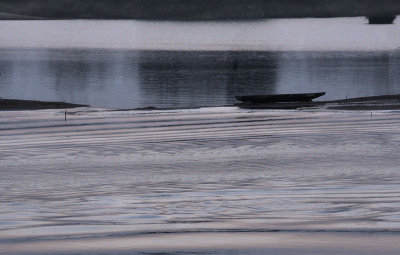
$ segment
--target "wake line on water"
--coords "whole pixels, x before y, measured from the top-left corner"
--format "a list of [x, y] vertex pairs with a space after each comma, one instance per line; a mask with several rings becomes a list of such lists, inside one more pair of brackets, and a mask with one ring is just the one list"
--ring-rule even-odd
[[45, 241], [79, 240], [86, 239], [109, 238], [115, 238], [138, 237], [152, 235], [167, 235], [190, 234], [202, 234], [225, 233], [239, 234], [240, 233], [309, 233], [313, 233], [317, 234], [320, 233], [343, 234], [349, 233], [354, 234], [379, 234], [400, 235], [400, 229], [205, 229], [181, 230], [176, 230], [145, 231], [134, 231], [122, 232], [90, 234], [62, 235], [54, 235], [33, 237], [11, 238], [6, 238], [0, 239], [0, 244], [21, 243]]
[[[342, 127], [349, 126], [356, 126], [365, 121], [364, 119], [354, 119], [349, 122], [348, 120], [344, 120], [326, 121], [328, 120], [319, 121], [308, 117], [306, 120], [288, 119], [267, 119], [225, 120], [214, 121], [208, 120], [180, 120], [146, 121], [124, 121], [112, 122], [108, 121], [100, 122], [94, 122], [82, 123], [82, 119], [80, 123], [56, 124], [49, 124], [41, 126], [17, 126], [4, 128], [0, 128], [0, 131], [18, 131], [29, 130], [34, 134], [49, 134], [48, 130], [41, 130], [39, 129], [60, 128], [61, 130], [54, 131], [51, 133], [55, 134], [58, 132], [76, 132], [76, 130], [63, 130], [63, 129], [75, 127], [85, 127], [94, 126], [91, 128], [83, 129], [79, 129], [80, 132], [85, 131], [108, 131], [123, 130], [128, 127], [132, 132], [138, 129], [163, 128], [168, 128], [179, 127], [179, 129], [190, 130], [197, 130], [209, 126], [213, 128], [220, 127], [255, 127], [264, 126], [284, 128], [289, 125], [295, 125], [298, 127], [308, 127], [312, 125], [313, 127], [334, 126], [338, 126]], [[389, 124], [389, 121], [397, 123], [398, 119], [374, 118], [374, 124]], [[23, 132], [22, 134], [26, 135], [31, 133]], [[8, 136], [9, 134], [4, 135], [0, 133], [0, 136]], [[344, 124], [341, 126], [338, 124]]]
[[57, 151], [56, 150], [85, 148], [90, 151], [100, 144], [105, 145], [110, 149], [116, 146], [126, 148], [133, 145], [162, 143], [197, 142], [205, 143], [215, 141], [243, 141], [249, 139], [253, 139], [311, 135], [315, 136], [328, 135], [334, 136], [351, 133], [354, 135], [379, 132], [380, 133], [396, 133], [400, 124], [398, 115], [377, 114], [372, 118], [368, 115], [361, 113], [343, 113], [327, 114], [321, 111], [319, 114], [302, 112], [295, 115], [284, 116], [267, 112], [234, 112], [214, 114], [205, 113], [180, 114], [148, 116], [126, 115], [115, 118], [106, 115], [100, 122], [98, 116], [85, 116], [65, 125], [52, 126], [58, 116], [48, 116], [49, 123], [38, 127], [29, 123], [30, 127], [16, 125], [13, 130], [8, 129], [7, 124], [0, 124], [5, 130], [0, 130], [0, 152], [14, 154], [34, 150], [42, 151], [47, 150]]

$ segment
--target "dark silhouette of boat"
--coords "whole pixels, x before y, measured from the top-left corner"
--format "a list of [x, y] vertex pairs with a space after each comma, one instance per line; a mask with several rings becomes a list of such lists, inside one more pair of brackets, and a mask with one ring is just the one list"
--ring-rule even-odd
[[258, 95], [254, 95], [236, 96], [235, 98], [240, 101], [255, 104], [271, 103], [282, 102], [309, 102], [316, 98], [320, 97], [326, 94], [324, 93], [326, 92], [320, 92], [316, 93], [312, 93], [290, 94], [280, 94]]
[[376, 16], [371, 16], [367, 17], [369, 21], [369, 24], [393, 24], [393, 23], [396, 18], [396, 16], [392, 15], [380, 15]]

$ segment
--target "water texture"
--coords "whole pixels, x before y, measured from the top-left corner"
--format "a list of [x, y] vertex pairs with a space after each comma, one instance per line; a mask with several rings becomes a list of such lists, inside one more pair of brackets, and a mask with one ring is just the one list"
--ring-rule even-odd
[[152, 106], [159, 108], [190, 108], [202, 106], [218, 106], [235, 104], [235, 95], [285, 93], [328, 92], [321, 100], [341, 99], [349, 97], [369, 96], [400, 93], [400, 54], [396, 52], [287, 52], [179, 51], [119, 51], [97, 50], [36, 50], [0, 50], [0, 93], [3, 98], [31, 99], [49, 101], [64, 101], [104, 108], [125, 109], [139, 108]]
[[400, 71], [399, 67], [400, 25], [367, 25], [365, 19], [359, 18], [315, 19], [282, 19], [247, 22], [157, 22], [135, 21], [87, 21], [82, 20], [56, 21], [0, 21], [0, 96], [4, 98], [29, 99], [51, 101], [64, 101], [104, 108], [127, 109], [146, 107], [177, 108], [230, 105], [236, 102], [234, 95], [277, 93], [328, 92], [321, 100], [399, 93]]
[[[291, 240], [304, 237], [305, 243], [315, 238], [324, 243], [325, 234], [330, 241], [352, 238], [361, 240], [360, 250], [368, 246], [369, 235], [377, 236], [375, 240], [385, 240], [387, 247], [376, 246], [388, 254], [399, 248], [394, 240], [400, 235], [399, 197], [400, 193], [397, 151], [400, 145], [400, 115], [396, 112], [376, 112], [371, 118], [370, 113], [352, 112], [245, 111], [234, 108], [208, 108], [197, 110], [154, 112], [77, 112], [71, 115], [65, 126], [62, 112], [54, 111], [30, 112], [4, 112], [0, 114], [0, 163], [1, 167], [0, 194], [0, 242], [5, 254], [10, 251], [32, 254], [37, 249], [50, 252], [79, 250], [101, 252], [104, 241], [113, 251], [126, 247], [135, 251], [163, 250], [172, 247], [176, 250], [215, 249], [228, 240], [233, 240], [243, 248], [247, 239], [254, 240], [250, 249], [277, 248], [272, 241], [280, 235]], [[163, 242], [144, 245], [148, 241], [166, 237], [172, 238], [168, 247]], [[186, 242], [194, 246], [187, 247], [179, 242], [180, 238], [187, 238]], [[222, 242], [213, 244], [213, 236]], [[68, 248], [71, 242], [79, 245]]]
[[[321, 100], [400, 93], [399, 25], [368, 26], [363, 18], [303, 19], [248, 22], [182, 22], [94, 21], [0, 21], [0, 96], [6, 98], [29, 99], [89, 104], [96, 108], [69, 109], [66, 122], [62, 110], [0, 112], [0, 254], [306, 254], [399, 254], [400, 218], [400, 178], [399, 174], [400, 112], [328, 111], [319, 109], [294, 111], [243, 110], [232, 106], [237, 94], [327, 92]], [[109, 111], [149, 106], [174, 109], [153, 111]]]

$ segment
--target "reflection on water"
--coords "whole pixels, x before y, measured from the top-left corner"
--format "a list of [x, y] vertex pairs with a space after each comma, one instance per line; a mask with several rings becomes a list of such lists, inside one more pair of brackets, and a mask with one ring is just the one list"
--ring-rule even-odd
[[268, 52], [155, 52], [141, 52], [139, 55], [139, 82], [141, 90], [141, 94], [144, 99], [150, 99], [147, 103], [152, 104], [151, 100], [154, 99], [156, 105], [161, 103], [167, 106], [205, 106], [229, 104], [233, 102], [235, 95], [246, 93], [275, 93], [277, 54]]
[[234, 96], [239, 93], [275, 93], [277, 53], [268, 52], [210, 52], [126, 51], [77, 50], [4, 50], [0, 52], [2, 57], [0, 61], [3, 74], [1, 78], [0, 91], [3, 97], [75, 102], [79, 102], [98, 107], [121, 108], [130, 108], [151, 106], [162, 107], [191, 107], [230, 104], [234, 102]]
[[368, 96], [400, 93], [399, 80], [400, 82], [400, 56], [398, 52], [339, 52], [335, 53], [317, 52], [312, 53], [286, 53], [281, 59], [278, 74], [278, 92], [282, 93], [296, 91], [306, 92], [307, 91], [327, 91], [327, 99], [338, 99], [347, 97]]
[[394, 51], [390, 52], [291, 52], [235, 51], [139, 51], [133, 50], [127, 51], [62, 49], [36, 50], [10, 50], [2, 49], [0, 53], [0, 95], [5, 98], [12, 98], [65, 101], [74, 103], [89, 104], [95, 107], [118, 108], [132, 108], [152, 106], [159, 107], [187, 107], [223, 105], [235, 103], [234, 96], [238, 94], [281, 93], [292, 93], [326, 91], [327, 95], [323, 99], [335, 99], [350, 97], [400, 93], [399, 83], [400, 79], [400, 54]]

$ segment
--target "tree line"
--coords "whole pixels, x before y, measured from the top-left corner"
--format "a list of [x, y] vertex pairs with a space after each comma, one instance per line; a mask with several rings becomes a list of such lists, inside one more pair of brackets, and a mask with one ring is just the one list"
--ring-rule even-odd
[[311, 17], [335, 17], [354, 16], [391, 15], [400, 13], [400, 1], [396, 0], [0, 0], [0, 12], [9, 13], [55, 19], [140, 19], [167, 20], [206, 20], [241, 19], [286, 18]]

